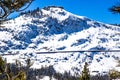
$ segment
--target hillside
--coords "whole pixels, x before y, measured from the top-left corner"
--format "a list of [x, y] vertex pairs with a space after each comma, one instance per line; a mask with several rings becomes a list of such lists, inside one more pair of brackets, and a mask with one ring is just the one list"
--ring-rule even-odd
[[88, 62], [90, 66], [89, 67], [92, 74], [96, 73], [102, 73], [106, 72], [110, 69], [114, 68], [118, 69], [116, 60], [120, 58], [120, 52], [81, 52], [61, 53], [50, 54], [52, 53], [44, 54], [35, 54], [38, 52], [47, 52], [62, 51], [83, 50], [119, 50], [120, 48], [120, 27], [107, 24], [96, 21], [93, 20], [83, 16], [79, 16], [71, 13], [67, 11], [62, 7], [52, 6], [47, 6], [49, 7], [45, 7], [42, 9], [33, 11], [22, 15], [14, 19], [5, 22], [2, 26], [6, 26], [2, 28], [0, 28], [0, 54], [18, 54], [16, 55], [8, 55], [3, 57], [7, 58], [8, 62], [14, 62], [15, 59], [18, 59], [24, 62], [24, 59], [29, 58], [31, 58], [34, 62], [34, 66], [33, 64], [32, 68], [39, 68], [42, 66], [46, 66], [53, 65], [56, 71], [60, 72], [69, 71], [69, 69], [72, 73], [81, 71], [82, 67], [83, 69], [84, 62]]

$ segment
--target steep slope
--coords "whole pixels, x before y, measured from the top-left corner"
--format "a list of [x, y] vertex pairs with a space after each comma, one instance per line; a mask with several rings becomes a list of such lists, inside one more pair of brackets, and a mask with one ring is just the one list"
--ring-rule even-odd
[[53, 54], [37, 54], [35, 53], [40, 52], [49, 51], [47, 52], [54, 51], [62, 51], [83, 50], [119, 50], [120, 48], [120, 36], [119, 31], [120, 33], [120, 29], [119, 27], [110, 25], [95, 21], [85, 17], [75, 15], [66, 11], [61, 7], [52, 6], [48, 6], [40, 10], [36, 10], [20, 16], [15, 19], [11, 20], [8, 21], [3, 24], [4, 28], [0, 28], [0, 35], [1, 33], [0, 40], [0, 54], [16, 54], [17, 52], [17, 55], [11, 56], [3, 56], [7, 58], [8, 58], [8, 62], [13, 62], [14, 60], [12, 59], [17, 59], [21, 60], [25, 59], [29, 57], [30, 58], [34, 61], [34, 65], [32, 67], [36, 68], [40, 68], [42, 66], [50, 65], [54, 65], [54, 67], [57, 71], [64, 72], [66, 69], [67, 71], [71, 70], [71, 72], [76, 72], [82, 68], [85, 61], [86, 63], [86, 60], [89, 64], [90, 70], [91, 72], [98, 71], [102, 72], [107, 71], [112, 68], [115, 68], [117, 64], [115, 61], [116, 61], [116, 59], [120, 58], [120, 52], [76, 52], [78, 53], [73, 52], [69, 53]]

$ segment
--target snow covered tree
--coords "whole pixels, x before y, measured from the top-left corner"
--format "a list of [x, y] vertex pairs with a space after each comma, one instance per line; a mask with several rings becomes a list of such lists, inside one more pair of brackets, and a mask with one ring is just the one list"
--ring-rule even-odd
[[4, 20], [5, 19], [12, 13], [16, 11], [16, 12], [25, 10], [25, 9], [29, 7], [29, 5], [34, 1], [32, 0], [0, 0], [0, 21]]
[[82, 73], [80, 77], [80, 80], [90, 80], [90, 73], [88, 67], [88, 63], [86, 61], [82, 72]]

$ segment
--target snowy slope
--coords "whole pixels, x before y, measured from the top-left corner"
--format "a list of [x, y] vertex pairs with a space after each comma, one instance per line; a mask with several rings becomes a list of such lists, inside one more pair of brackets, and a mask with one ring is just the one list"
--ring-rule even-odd
[[3, 57], [7, 58], [8, 62], [12, 62], [16, 59], [22, 60], [24, 63], [24, 59], [29, 58], [30, 58], [34, 61], [33, 68], [40, 68], [41, 66], [45, 66], [54, 65], [55, 70], [60, 72], [69, 71], [69, 70], [74, 73], [75, 72], [79, 72], [83, 68], [84, 62], [88, 62], [90, 66], [89, 67], [91, 72], [94, 74], [93, 72], [97, 72], [98, 70], [101, 74], [101, 72], [105, 72], [113, 68], [119, 69], [120, 68], [116, 67], [117, 63], [116, 60], [120, 58], [120, 52], [79, 52], [77, 53], [73, 52], [69, 53], [41, 54], [35, 54], [38, 52], [62, 51], [83, 50], [119, 50], [120, 48], [120, 29], [118, 26], [114, 26], [95, 21], [83, 16], [78, 16], [66, 11], [61, 7], [52, 6], [48, 6], [40, 10], [32, 11], [34, 12], [24, 14], [12, 20], [6, 22], [1, 26], [7, 26], [3, 28], [0, 28], [0, 54], [18, 54], [13, 56], [14, 55], [5, 56]]

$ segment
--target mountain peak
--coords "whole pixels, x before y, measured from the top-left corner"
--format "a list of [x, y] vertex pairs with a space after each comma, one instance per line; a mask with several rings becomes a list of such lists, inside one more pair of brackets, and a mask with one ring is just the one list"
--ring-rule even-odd
[[42, 14], [46, 14], [50, 16], [53, 15], [53, 16], [58, 15], [56, 16], [60, 15], [62, 16], [63, 15], [64, 17], [67, 12], [64, 10], [64, 8], [60, 6], [46, 6], [48, 7], [44, 7], [44, 8], [40, 10], [44, 13]]
[[54, 8], [55, 9], [65, 9], [61, 6], [47, 6], [42, 9], [47, 10], [49, 10]]

